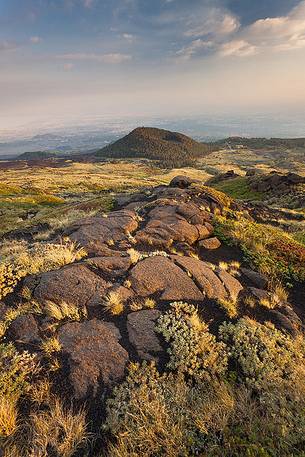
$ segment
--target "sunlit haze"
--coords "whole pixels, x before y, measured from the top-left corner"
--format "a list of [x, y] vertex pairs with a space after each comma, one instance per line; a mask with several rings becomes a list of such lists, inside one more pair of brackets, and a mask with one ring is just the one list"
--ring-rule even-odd
[[305, 101], [305, 1], [288, 0], [45, 0], [0, 0], [0, 132], [21, 130], [26, 126], [53, 126], [76, 124], [91, 118], [111, 119], [137, 116], [144, 119], [148, 116], [163, 118], [168, 116], [237, 115], [260, 113], [271, 113], [288, 117], [296, 113], [303, 117]]

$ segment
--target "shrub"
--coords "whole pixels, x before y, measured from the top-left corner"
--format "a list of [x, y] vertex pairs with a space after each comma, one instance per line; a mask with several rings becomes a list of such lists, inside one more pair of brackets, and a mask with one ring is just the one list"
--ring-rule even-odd
[[157, 324], [156, 331], [163, 335], [166, 341], [169, 345], [168, 352], [170, 359], [167, 365], [169, 369], [180, 370], [188, 374], [202, 379], [208, 378], [212, 375], [221, 374], [225, 371], [227, 364], [227, 358], [225, 352], [223, 343], [218, 343], [213, 335], [209, 333], [207, 324], [201, 321], [195, 307], [181, 302], [176, 302], [171, 304], [171, 309], [159, 318]]
[[6, 344], [2, 343], [0, 346], [0, 397], [19, 397], [26, 392], [29, 387], [29, 382], [31, 378], [39, 369], [35, 354], [31, 355], [26, 351], [19, 353], [12, 344]]
[[222, 341], [226, 344], [230, 362], [236, 367], [237, 373], [241, 381], [246, 383], [246, 385], [258, 391], [264, 390], [274, 387], [279, 388], [292, 382], [297, 382], [305, 373], [304, 340], [300, 337], [294, 340], [290, 337], [277, 329], [271, 324], [261, 324], [248, 318], [242, 318], [236, 324], [228, 323], [222, 324], [219, 330], [219, 334]]
[[14, 433], [16, 428], [17, 414], [17, 402], [20, 396], [26, 393], [30, 387], [30, 381], [34, 374], [38, 372], [38, 364], [35, 356], [30, 355], [28, 352], [18, 353], [12, 344], [2, 344], [0, 346], [0, 438], [8, 436]]
[[181, 373], [177, 376], [172, 374], [160, 375], [154, 365], [144, 365], [131, 364], [127, 380], [121, 385], [114, 389], [113, 396], [107, 403], [107, 417], [104, 429], [111, 431], [116, 440], [115, 444], [110, 447], [109, 455], [118, 457], [137, 456], [162, 456], [195, 455], [206, 447], [208, 442], [217, 443], [219, 434], [226, 424], [234, 403], [229, 389], [222, 384], [208, 385], [204, 383], [194, 384], [186, 381]]

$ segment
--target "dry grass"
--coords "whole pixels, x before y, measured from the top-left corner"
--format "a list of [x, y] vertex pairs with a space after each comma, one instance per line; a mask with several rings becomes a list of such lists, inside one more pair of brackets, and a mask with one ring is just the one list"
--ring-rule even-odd
[[139, 311], [145, 309], [152, 309], [156, 307], [156, 302], [154, 299], [150, 298], [146, 298], [145, 300], [137, 299], [133, 300], [130, 305], [130, 309], [133, 311]]
[[229, 318], [233, 319], [233, 318], [237, 317], [238, 313], [238, 300], [233, 298], [229, 298], [231, 299], [219, 299], [218, 302], [219, 306], [224, 309]]
[[61, 345], [59, 341], [56, 337], [52, 337], [48, 339], [43, 341], [41, 344], [41, 348], [47, 356], [51, 356], [53, 354], [61, 351]]
[[45, 378], [45, 379], [38, 380], [38, 381], [32, 384], [28, 394], [30, 400], [38, 405], [47, 404], [49, 404], [51, 400], [51, 389], [52, 385], [49, 379]]
[[78, 449], [85, 445], [88, 437], [85, 411], [82, 409], [76, 412], [72, 407], [69, 408], [64, 406], [60, 399], [56, 398], [50, 398], [49, 408], [30, 414], [20, 425], [5, 443], [5, 457], [46, 457], [50, 455], [58, 457], [72, 457]]
[[72, 408], [65, 408], [59, 399], [55, 399], [48, 412], [33, 413], [30, 418], [31, 420], [33, 440], [33, 448], [46, 452], [49, 446], [54, 449], [58, 456], [65, 457], [71, 457], [79, 447], [87, 438], [86, 414], [83, 410], [75, 413]]
[[79, 308], [78, 306], [64, 302], [59, 303], [55, 303], [51, 301], [46, 301], [44, 305], [44, 311], [46, 315], [58, 321], [64, 320], [66, 319], [76, 321], [80, 321], [87, 317], [87, 308]]
[[17, 425], [17, 419], [18, 411], [17, 413], [16, 399], [13, 397], [9, 397], [5, 396], [0, 398], [0, 441], [2, 437], [7, 437], [11, 435], [16, 431]]
[[0, 251], [0, 256], [2, 260], [0, 267], [0, 299], [4, 297], [11, 292], [21, 279], [28, 275], [57, 269], [65, 265], [81, 259], [86, 256], [85, 249], [78, 247], [75, 243], [71, 242], [58, 244], [48, 243], [39, 243], [29, 244], [24, 241], [7, 241], [2, 244]]
[[115, 316], [120, 315], [124, 310], [124, 305], [122, 301], [121, 297], [119, 293], [115, 291], [110, 291], [106, 298], [106, 299], [102, 304], [103, 308], [109, 313]]
[[128, 249], [127, 253], [129, 254], [131, 263], [134, 264], [138, 263], [138, 262], [141, 258], [141, 254], [136, 250], [132, 248], [130, 249]]

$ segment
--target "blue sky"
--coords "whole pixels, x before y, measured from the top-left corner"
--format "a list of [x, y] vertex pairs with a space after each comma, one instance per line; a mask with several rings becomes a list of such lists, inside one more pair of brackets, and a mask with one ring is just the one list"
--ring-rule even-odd
[[185, 115], [230, 112], [252, 112], [302, 110], [305, 102], [305, 1], [293, 0], [39, 0], [0, 0], [0, 121], [3, 128], [17, 128], [22, 124], [55, 118], [58, 112], [67, 119], [84, 115], [152, 115], [165, 116], [177, 114]]

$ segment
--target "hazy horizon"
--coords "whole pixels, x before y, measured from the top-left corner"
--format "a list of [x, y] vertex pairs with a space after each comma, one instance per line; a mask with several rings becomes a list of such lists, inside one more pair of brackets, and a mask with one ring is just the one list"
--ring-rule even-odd
[[256, 2], [248, 0], [157, 0], [153, 2], [146, 0], [22, 0], [0, 0], [0, 95], [1, 99], [0, 122], [0, 134], [9, 131], [20, 132], [34, 124], [38, 129], [61, 118], [56, 127], [80, 123], [89, 118], [156, 118], [202, 116], [247, 116], [268, 113], [272, 116], [278, 115], [288, 119], [296, 113], [305, 120], [305, 0], [260, 0]]

